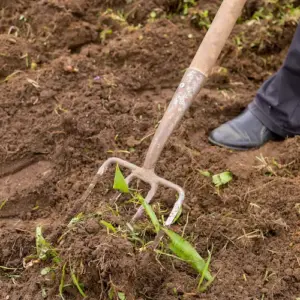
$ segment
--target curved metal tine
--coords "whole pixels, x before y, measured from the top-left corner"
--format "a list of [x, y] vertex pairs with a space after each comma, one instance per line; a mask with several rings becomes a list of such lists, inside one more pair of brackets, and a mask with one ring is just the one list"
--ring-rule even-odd
[[[183, 189], [179, 186], [168, 181], [164, 179], [160, 178], [159, 182], [163, 185], [171, 188], [176, 190], [179, 195], [179, 196], [172, 209], [165, 223], [165, 226], [168, 227], [171, 225], [179, 212], [182, 205], [185, 197], [185, 193]], [[164, 231], [160, 230], [156, 236], [151, 246], [154, 249], [159, 245], [160, 241], [163, 237], [164, 235]]]
[[[145, 200], [146, 203], [150, 203], [156, 192], [158, 188], [158, 185], [156, 183], [152, 183], [154, 184], [151, 184], [151, 188], [146, 197]], [[144, 210], [143, 206], [140, 206], [136, 213], [132, 218], [130, 223], [133, 223], [142, 216]]]
[[172, 209], [165, 223], [165, 226], [170, 226], [173, 222], [181, 208], [185, 197], [185, 193], [183, 189], [180, 186], [173, 183], [160, 177], [159, 178], [159, 183], [162, 185], [170, 188], [176, 190], [179, 196]]
[[[111, 203], [109, 204], [113, 204], [116, 203], [122, 194], [123, 193], [116, 193], [116, 194], [112, 199], [111, 198], [109, 202]], [[134, 178], [134, 174], [131, 173], [131, 174], [126, 177], [125, 180], [127, 185], [129, 185], [133, 178]]]
[[96, 185], [99, 179], [106, 171], [109, 166], [113, 163], [118, 162], [118, 159], [113, 157], [108, 159], [107, 159], [100, 167], [97, 172], [92, 179], [91, 183], [89, 185], [80, 198], [76, 203], [72, 209], [70, 213], [68, 213], [68, 218], [73, 216], [78, 213], [78, 212], [85, 204], [87, 199], [92, 192]]
[[175, 203], [165, 223], [165, 227], [166, 225], [167, 227], [171, 225], [179, 212], [182, 206], [185, 196], [184, 190], [181, 187], [179, 192], [177, 189], [177, 191], [179, 194], [178, 200]]
[[138, 168], [137, 166], [124, 160], [114, 157], [107, 159], [102, 165], [99, 169], [97, 173], [99, 175], [103, 175], [106, 170], [112, 163], [116, 163], [121, 165], [132, 170], [134, 170]]

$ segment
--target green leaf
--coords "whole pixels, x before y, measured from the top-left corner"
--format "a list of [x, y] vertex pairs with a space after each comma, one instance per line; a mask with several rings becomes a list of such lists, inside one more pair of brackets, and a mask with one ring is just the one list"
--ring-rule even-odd
[[156, 215], [151, 206], [145, 200], [140, 194], [136, 193], [136, 197], [140, 202], [145, 210], [147, 214], [150, 218], [153, 225], [155, 229], [155, 232], [159, 232], [161, 227]]
[[51, 268], [50, 267], [46, 267], [41, 270], [41, 275], [45, 275], [49, 273], [51, 270]]
[[209, 271], [205, 270], [206, 263], [204, 259], [202, 258], [191, 244], [176, 233], [168, 229], [164, 228], [163, 229], [165, 232], [169, 237], [171, 241], [169, 247], [172, 252], [180, 258], [191, 265], [197, 272], [201, 274], [203, 273], [206, 280], [211, 281], [213, 280], [213, 278]]
[[114, 180], [114, 183], [113, 188], [120, 191], [121, 192], [125, 193], [129, 193], [129, 189], [124, 177], [120, 170], [120, 169], [117, 163], [116, 168]]
[[232, 173], [227, 171], [219, 174], [217, 174], [212, 176], [212, 180], [215, 186], [218, 187], [219, 187], [226, 184], [232, 180]]
[[108, 231], [110, 230], [114, 233], [118, 232], [117, 231], [117, 229], [110, 223], [103, 220], [101, 220], [100, 223], [101, 224], [105, 226], [108, 230]]
[[153, 19], [157, 18], [156, 17], [156, 12], [152, 11], [150, 14], [150, 17]]
[[45, 259], [50, 258], [54, 261], [52, 262], [58, 263], [60, 262], [60, 258], [59, 258], [57, 253], [55, 249], [52, 247], [50, 243], [45, 240], [42, 234], [42, 230], [41, 226], [37, 226], [36, 231], [36, 246], [37, 254], [38, 258], [42, 260], [47, 260]]
[[110, 288], [108, 292], [108, 294], [109, 300], [113, 300], [115, 293], [114, 294], [114, 289], [112, 288]]
[[46, 299], [48, 296], [45, 288], [43, 286], [41, 290], [42, 291], [42, 295], [43, 299]]
[[207, 282], [207, 283], [202, 286], [202, 284], [204, 279], [204, 275], [207, 271], [208, 272], [209, 267], [211, 259], [211, 254], [209, 251], [209, 255], [207, 260], [203, 271], [201, 277], [199, 281], [198, 286], [197, 288], [199, 292], [203, 292], [207, 289], [208, 285], [209, 285], [213, 282], [214, 278], [211, 278], [213, 279]]
[[72, 218], [68, 225], [68, 227], [70, 227], [75, 224], [83, 220], [84, 216], [84, 215], [81, 211], [80, 213], [76, 215], [76, 216]]
[[47, 258], [47, 253], [48, 253], [50, 249], [50, 245], [44, 238], [42, 234], [42, 228], [39, 226], [37, 226], [36, 231], [36, 244], [37, 254], [39, 259], [44, 260]]
[[110, 35], [114, 32], [110, 29], [105, 29], [101, 31], [100, 36], [101, 41], [104, 42], [106, 39], [107, 35]]
[[124, 293], [122, 292], [118, 292], [118, 298], [121, 300], [126, 300], [126, 297]]
[[61, 278], [59, 288], [59, 294], [63, 300], [64, 300], [63, 293], [64, 286], [65, 274], [66, 263], [63, 265]]
[[87, 297], [85, 293], [83, 292], [82, 288], [81, 288], [77, 278], [74, 272], [73, 273], [71, 269], [71, 277], [74, 284], [78, 290], [79, 292], [82, 296], [82, 297], [86, 298]]
[[211, 177], [211, 173], [209, 171], [205, 170], [199, 170], [200, 174], [206, 177]]

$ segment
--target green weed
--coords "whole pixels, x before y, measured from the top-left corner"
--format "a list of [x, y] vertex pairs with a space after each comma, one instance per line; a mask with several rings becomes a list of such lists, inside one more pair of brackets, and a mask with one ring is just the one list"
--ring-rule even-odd
[[42, 269], [40, 273], [42, 274], [40, 275], [44, 275], [42, 276], [46, 275], [52, 271], [52, 268], [48, 267], [46, 267]]
[[[132, 197], [136, 199], [141, 203], [145, 210], [151, 222], [155, 229], [156, 234], [161, 231], [165, 232], [171, 241], [168, 247], [173, 253], [175, 257], [191, 265], [201, 276], [198, 286], [198, 289], [200, 292], [205, 290], [209, 284], [211, 284], [214, 278], [208, 270], [211, 258], [210, 253], [207, 262], [201, 257], [193, 246], [186, 240], [181, 236], [169, 229], [161, 225], [151, 205], [147, 203], [144, 199], [139, 193], [135, 192]], [[114, 188], [120, 190], [120, 185], [122, 190], [128, 192], [129, 190], [123, 175], [117, 165], [115, 176]], [[214, 179], [216, 185], [224, 184], [228, 182], [230, 177], [230, 172], [225, 172], [217, 175], [219, 176]], [[159, 250], [158, 253], [170, 255]], [[203, 281], [205, 278], [207, 282], [203, 286]], [[178, 214], [180, 217], [181, 211]], [[132, 229], [133, 233], [135, 231]]]
[[110, 300], [116, 299], [119, 300], [126, 300], [126, 298], [125, 293], [121, 292], [116, 292], [114, 287], [111, 287], [108, 292], [108, 296]]
[[79, 283], [78, 279], [76, 275], [70, 266], [71, 277], [73, 282], [73, 283], [76, 287], [79, 292], [82, 296], [84, 298], [86, 298], [87, 297], [82, 288], [80, 283]]
[[76, 215], [76, 216], [71, 219], [68, 225], [68, 227], [71, 227], [80, 222], [83, 221], [84, 217], [85, 217], [83, 213], [81, 211], [80, 213]]
[[209, 11], [207, 10], [201, 10], [193, 13], [191, 20], [192, 20], [193, 24], [200, 28], [202, 28], [209, 29], [209, 28], [211, 24], [211, 20], [209, 16]]
[[125, 193], [129, 193], [129, 189], [124, 177], [120, 170], [120, 169], [117, 163], [116, 168], [114, 180], [114, 183], [113, 188], [120, 191], [120, 192]]
[[231, 181], [232, 180], [232, 176], [231, 172], [225, 171], [227, 172], [221, 172], [223, 173], [216, 174], [212, 176], [212, 181], [217, 188], [218, 188], [223, 185], [225, 185]]
[[178, 13], [182, 13], [184, 15], [188, 15], [189, 11], [189, 9], [195, 5], [196, 4], [195, 0], [181, 0], [178, 5], [177, 10]]
[[59, 293], [60, 297], [64, 300], [63, 293], [64, 285], [65, 277], [65, 273], [66, 263], [63, 265], [61, 278], [59, 288]]
[[111, 35], [113, 33], [112, 29], [105, 29], [101, 31], [100, 34], [100, 39], [103, 44], [106, 40], [108, 35]]
[[211, 178], [212, 182], [218, 191], [219, 191], [220, 187], [225, 185], [229, 183], [233, 178], [232, 173], [228, 171], [222, 172], [218, 174], [213, 174], [210, 172], [206, 170], [199, 170], [200, 174], [206, 177], [207, 177]]
[[152, 208], [151, 205], [148, 204], [141, 195], [137, 193], [136, 196], [144, 208], [148, 216], [149, 216], [152, 223], [155, 229], [155, 231], [157, 234], [160, 230], [160, 224], [155, 213]]
[[37, 258], [41, 260], [44, 260], [51, 259], [53, 262], [58, 263], [60, 262], [60, 259], [54, 247], [52, 247], [50, 243], [43, 237], [42, 232], [42, 227], [40, 226], [39, 225], [36, 229], [36, 244]]
[[101, 224], [106, 227], [108, 235], [111, 230], [112, 232], [115, 233], [117, 232], [117, 229], [110, 223], [103, 220], [101, 220], [100, 223]]

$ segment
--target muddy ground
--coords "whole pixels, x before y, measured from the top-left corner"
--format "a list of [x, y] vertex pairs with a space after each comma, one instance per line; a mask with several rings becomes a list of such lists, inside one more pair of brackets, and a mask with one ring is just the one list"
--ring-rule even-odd
[[[249, 1], [222, 53], [214, 72], [170, 139], [157, 165], [158, 174], [184, 187], [186, 198], [182, 214], [173, 229], [190, 241], [205, 259], [212, 249], [211, 273], [218, 276], [205, 293], [197, 293], [198, 276], [189, 265], [164, 255], [156, 255], [142, 243], [152, 241], [155, 235], [147, 219], [141, 219], [139, 235], [141, 242], [129, 239], [125, 224], [134, 212], [134, 207], [120, 199], [116, 206], [108, 206], [112, 195], [113, 169], [104, 176], [85, 203], [78, 202], [101, 163], [113, 155], [141, 165], [153, 134], [185, 70], [189, 65], [221, 1], [135, 0], [38, 0], [0, 0], [0, 137], [0, 299], [59, 299], [63, 265], [66, 264], [63, 294], [64, 299], [82, 299], [71, 279], [71, 266], [88, 299], [118, 299], [147, 299], [297, 299], [300, 295], [300, 174], [300, 141], [298, 137], [279, 142], [272, 142], [255, 151], [236, 152], [212, 146], [207, 142], [208, 132], [241, 112], [252, 99], [259, 85], [281, 66], [296, 27], [298, 1], [275, 1], [274, 5], [261, 1]], [[35, 229], [42, 225], [44, 236], [58, 252], [60, 262], [36, 260]], [[233, 180], [218, 192], [209, 179], [198, 171], [207, 170], [215, 174], [228, 170], [233, 173]], [[171, 207], [175, 195], [167, 190], [160, 190], [156, 197], [162, 211]], [[79, 211], [84, 213], [83, 219], [70, 228], [66, 225]], [[101, 224], [101, 219], [110, 222], [119, 231], [114, 234]], [[54, 268], [42, 276], [41, 270], [47, 267]], [[138, 185], [144, 195], [147, 187]]]

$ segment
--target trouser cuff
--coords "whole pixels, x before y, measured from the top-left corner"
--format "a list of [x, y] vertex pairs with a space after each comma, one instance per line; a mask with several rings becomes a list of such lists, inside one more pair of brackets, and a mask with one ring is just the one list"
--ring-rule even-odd
[[269, 115], [268, 115], [260, 108], [258, 102], [257, 104], [257, 99], [254, 99], [248, 106], [248, 108], [260, 121], [265, 126], [271, 131], [279, 136], [283, 138], [285, 138], [289, 136], [288, 132], [287, 132], [275, 123], [274, 120], [271, 119]]

